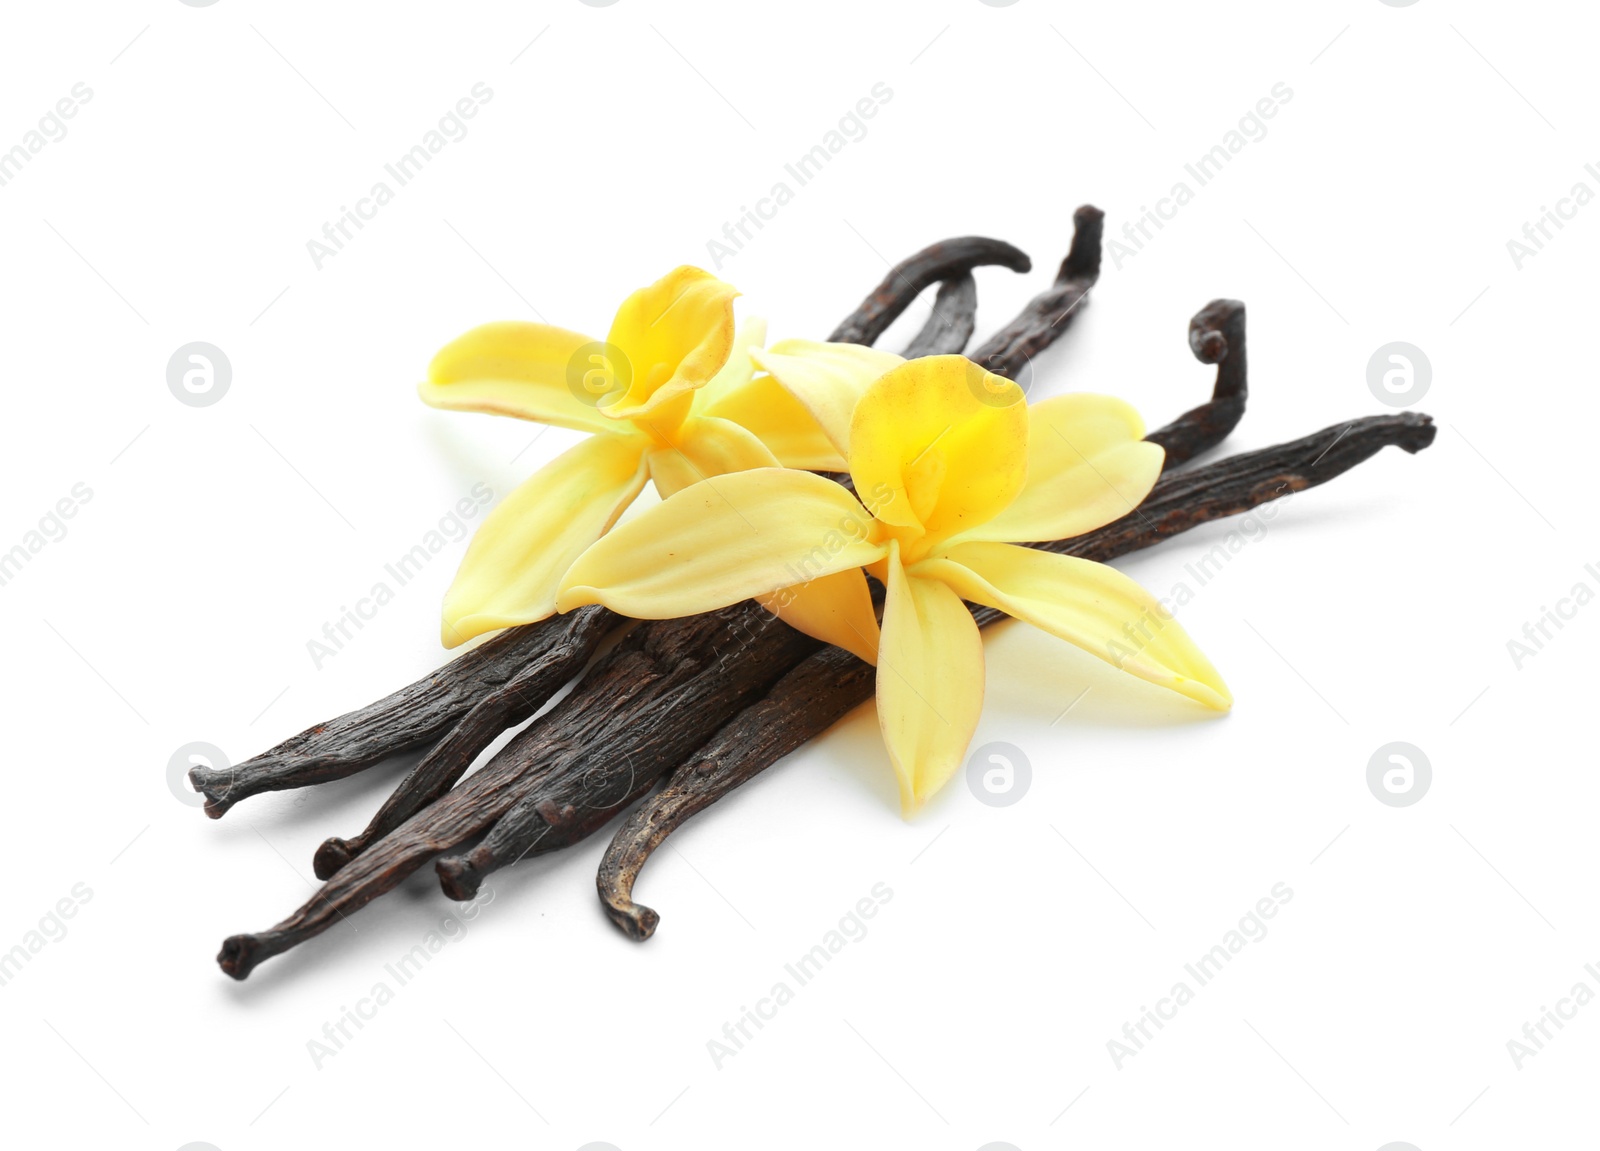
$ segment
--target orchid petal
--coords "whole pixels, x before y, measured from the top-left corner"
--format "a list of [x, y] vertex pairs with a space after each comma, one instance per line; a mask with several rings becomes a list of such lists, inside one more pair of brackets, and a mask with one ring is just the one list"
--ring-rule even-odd
[[779, 466], [779, 461], [754, 433], [729, 420], [704, 416], [688, 418], [676, 432], [672, 446], [656, 447], [649, 455], [650, 473], [656, 487], [663, 498], [708, 478], [746, 470]]
[[449, 648], [487, 631], [540, 620], [554, 613], [557, 584], [567, 567], [607, 530], [639, 493], [645, 482], [644, 450], [648, 440], [638, 435], [597, 434], [559, 455], [518, 487], [491, 512], [475, 533], [444, 601], [442, 639]]
[[600, 346], [591, 337], [543, 324], [499, 321], [474, 328], [446, 345], [431, 361], [428, 380], [418, 386], [420, 397], [433, 407], [504, 415], [584, 431], [615, 431], [616, 427], [569, 385], [569, 366], [586, 345]]
[[711, 478], [688, 487], [610, 531], [572, 565], [563, 581], [558, 599], [559, 611], [597, 602], [635, 618], [672, 618], [719, 609], [739, 601], [875, 561], [884, 553], [881, 545], [868, 542], [870, 519], [857, 500], [838, 484], [810, 473], [777, 468], [763, 468]]
[[880, 520], [900, 527], [923, 528], [931, 541], [979, 525], [999, 514], [1021, 491], [1026, 476], [1029, 415], [1021, 388], [978, 367], [963, 356], [950, 355], [918, 358], [890, 371], [871, 386], [858, 403], [852, 421], [849, 459], [857, 493]]
[[735, 289], [701, 269], [683, 266], [628, 297], [617, 312], [607, 341], [622, 357], [617, 369], [628, 381], [622, 393], [600, 407], [601, 414], [612, 419], [638, 419], [709, 382], [726, 364], [734, 342], [733, 300], [738, 294]]
[[1108, 565], [1005, 543], [965, 542], [913, 566], [912, 573], [944, 581], [962, 598], [998, 609], [1064, 639], [1123, 670], [1221, 711], [1230, 708], [1233, 698], [1218, 672], [1164, 606], [1132, 579]]
[[844, 472], [847, 466], [844, 456], [834, 447], [808, 410], [771, 375], [762, 375], [738, 390], [706, 408], [706, 415], [730, 420], [753, 432], [773, 453], [782, 466], [807, 470]]
[[861, 568], [851, 568], [755, 598], [792, 627], [824, 642], [843, 648], [870, 664], [877, 663], [879, 628], [866, 577]]
[[899, 782], [903, 813], [910, 815], [949, 780], [959, 767], [978, 724], [984, 695], [984, 658], [979, 628], [958, 594], [939, 580], [920, 578], [902, 566], [896, 541], [887, 562], [887, 589], [876, 685], [879, 724]]
[[777, 342], [772, 348], [752, 350], [751, 360], [766, 371], [806, 409], [842, 458], [848, 456], [851, 419], [855, 406], [871, 383], [905, 361], [903, 357], [861, 345], [791, 339]]
[[1048, 399], [1031, 406], [1026, 483], [1014, 501], [994, 518], [958, 535], [957, 539], [1008, 542], [1035, 542], [1073, 538], [1099, 528], [1134, 510], [1146, 497], [1160, 475], [1165, 453], [1159, 445], [1144, 440], [1144, 424], [1133, 407], [1115, 398], [1089, 394], [1075, 394]]
[[696, 391], [696, 410], [709, 415], [712, 406], [733, 395], [748, 385], [755, 374], [755, 367], [750, 354], [752, 350], [759, 350], [766, 340], [767, 321], [760, 317], [748, 317], [737, 324], [733, 344], [726, 362], [713, 378]]

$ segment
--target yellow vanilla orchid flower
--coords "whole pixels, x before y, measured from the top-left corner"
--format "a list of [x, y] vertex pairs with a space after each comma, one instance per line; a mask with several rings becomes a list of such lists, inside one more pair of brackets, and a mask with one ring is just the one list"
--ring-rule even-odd
[[[756, 469], [687, 488], [607, 535], [570, 566], [557, 603], [562, 611], [597, 602], [639, 618], [667, 618], [708, 611], [801, 582], [864, 568], [888, 589], [876, 648], [878, 716], [907, 814], [922, 804], [957, 771], [978, 722], [985, 687], [981, 636], [964, 600], [988, 605], [1059, 636], [1121, 669], [1222, 711], [1232, 702], [1220, 675], [1166, 610], [1131, 579], [1106, 565], [1017, 545], [1073, 537], [1103, 526], [1138, 506], [1157, 480], [1164, 456], [1130, 406], [1114, 398], [1076, 393], [1027, 406], [1021, 388], [957, 355], [907, 361], [869, 385], [849, 418], [847, 456], [857, 496], [822, 476], [784, 469]], [[833, 435], [847, 433], [830, 418]]]
[[[517, 487], [479, 526], [444, 601], [441, 637], [447, 648], [494, 629], [537, 621], [554, 613], [558, 580], [572, 561], [609, 529], [651, 480], [664, 498], [702, 480], [749, 468], [778, 467], [843, 471], [846, 461], [799, 401], [767, 374], [757, 375], [751, 353], [765, 340], [764, 322], [747, 321], [734, 331], [734, 288], [702, 270], [685, 266], [629, 296], [618, 310], [606, 341], [541, 323], [495, 322], [468, 331], [438, 352], [418, 393], [434, 407], [506, 415], [592, 434]], [[860, 388], [888, 368], [884, 353], [852, 345], [815, 345], [828, 351], [822, 367], [808, 366], [812, 346], [790, 342], [784, 365], [822, 377], [830, 388]], [[800, 626], [813, 614], [825, 622], [829, 611], [807, 612], [820, 593], [807, 589], [784, 613]]]

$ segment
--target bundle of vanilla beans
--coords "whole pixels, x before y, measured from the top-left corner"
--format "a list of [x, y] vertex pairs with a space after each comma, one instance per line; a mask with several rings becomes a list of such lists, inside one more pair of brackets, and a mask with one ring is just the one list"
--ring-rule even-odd
[[[214, 819], [248, 796], [341, 779], [407, 752], [428, 750], [358, 835], [324, 841], [313, 862], [323, 888], [272, 929], [225, 939], [218, 960], [224, 971], [241, 980], [261, 961], [304, 942], [398, 885], [432, 858], [446, 896], [470, 900], [489, 872], [576, 843], [628, 810], [602, 860], [597, 880], [602, 904], [615, 925], [634, 940], [648, 939], [659, 921], [656, 912], [632, 901], [633, 884], [647, 859], [677, 827], [827, 728], [874, 694], [874, 669], [841, 649], [822, 646], [749, 602], [698, 617], [638, 623], [590, 666], [604, 639], [632, 623], [598, 606], [507, 630], [384, 699], [304, 731], [251, 760], [226, 769], [194, 768], [189, 777]], [[1166, 450], [1164, 476], [1136, 511], [1088, 535], [1036, 547], [1105, 562], [1200, 525], [1326, 482], [1391, 444], [1413, 454], [1432, 443], [1435, 429], [1426, 415], [1405, 413], [1355, 419], [1289, 443], [1191, 468], [1182, 466], [1222, 441], [1240, 421], [1246, 401], [1245, 312], [1238, 301], [1215, 299], [1190, 320], [1189, 342], [1198, 360], [1218, 367], [1212, 399], [1148, 435]], [[969, 236], [935, 244], [896, 266], [829, 339], [871, 345], [926, 288], [939, 284], [932, 316], [904, 352], [907, 357], [963, 352], [973, 333], [977, 306], [973, 268], [992, 264], [1027, 273], [1027, 255], [1001, 241]], [[1103, 213], [1087, 205], [1075, 212], [1073, 242], [1052, 285], [968, 357], [990, 371], [1012, 378], [1067, 329], [1099, 275]], [[502, 733], [528, 720], [576, 676], [575, 688], [468, 777], [475, 758]], [[972, 609], [983, 626], [1000, 617], [986, 608]]]

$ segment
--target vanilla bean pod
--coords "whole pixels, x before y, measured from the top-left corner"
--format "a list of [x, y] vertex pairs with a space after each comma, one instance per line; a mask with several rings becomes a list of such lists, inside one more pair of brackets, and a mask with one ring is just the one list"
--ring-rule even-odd
[[984, 237], [961, 237], [935, 243], [894, 266], [879, 285], [828, 337], [829, 341], [871, 345], [916, 298], [922, 291], [936, 282], [949, 280], [978, 266], [1000, 265], [1017, 272], [1031, 271], [1031, 261], [1025, 253], [1005, 242]]
[[907, 359], [936, 355], [962, 353], [972, 335], [976, 324], [977, 294], [976, 281], [970, 272], [964, 272], [943, 281], [932, 306], [932, 313], [922, 329], [901, 354]]
[[[777, 680], [822, 645], [749, 602], [716, 614], [719, 618], [695, 629], [703, 633], [722, 627], [705, 642], [717, 649], [716, 658], [685, 658], [676, 665], [677, 680], [632, 710], [625, 724], [605, 715], [589, 721], [604, 730], [604, 739], [575, 739], [541, 786], [523, 795], [472, 851], [439, 859], [436, 867], [445, 895], [458, 900], [473, 899], [486, 876], [527, 856], [558, 849], [587, 836], [652, 787], [704, 742], [708, 734], [770, 689]], [[668, 637], [686, 630], [681, 619], [642, 623], [640, 630]], [[724, 651], [730, 634], [740, 646]]]
[[349, 839], [330, 837], [315, 853], [313, 865], [317, 878], [326, 880], [356, 855], [452, 788], [480, 753], [503, 732], [532, 716], [572, 677], [573, 672], [587, 660], [603, 637], [621, 621], [609, 610], [585, 608], [566, 617], [568, 626], [559, 630], [556, 640], [506, 683], [483, 696], [415, 766], [358, 835]]
[[1146, 438], [1161, 445], [1166, 450], [1165, 469], [1183, 463], [1221, 443], [1235, 428], [1243, 414], [1247, 400], [1246, 319], [1243, 302], [1218, 298], [1208, 304], [1190, 320], [1189, 341], [1193, 354], [1203, 363], [1218, 365], [1212, 400], [1188, 411], [1169, 424], [1148, 434]]
[[[808, 658], [775, 686], [768, 696], [733, 719], [627, 818], [610, 843], [596, 878], [602, 905], [615, 924], [634, 940], [649, 939], [660, 920], [657, 911], [633, 902], [632, 890], [639, 873], [654, 851], [677, 827], [828, 728], [875, 693], [874, 670], [852, 654], [829, 647]], [[1163, 477], [1137, 511], [1101, 529], [1070, 540], [1031, 546], [1102, 562], [1136, 551], [1213, 520], [1234, 515], [1330, 480], [1391, 444], [1413, 454], [1432, 443], [1435, 431], [1429, 417], [1415, 413], [1358, 419], [1295, 441]], [[975, 607], [972, 612], [981, 627], [1007, 617], [991, 608]]]
[[489, 694], [503, 687], [532, 665], [544, 667], [545, 700], [583, 666], [606, 628], [622, 622], [614, 614], [602, 613], [608, 624], [598, 627], [595, 619], [579, 620], [573, 614], [510, 629], [391, 695], [299, 733], [262, 754], [229, 768], [194, 767], [189, 774], [190, 783], [206, 797], [205, 814], [217, 819], [239, 800], [267, 791], [289, 789], [340, 779], [438, 739]]
[[483, 767], [343, 865], [307, 903], [269, 930], [225, 939], [217, 960], [226, 973], [242, 980], [262, 960], [299, 945], [390, 890], [437, 855], [457, 849], [491, 829], [521, 800], [546, 811], [541, 836], [528, 848], [542, 851], [577, 841], [614, 816], [681, 761], [715, 729], [821, 645], [790, 628], [751, 601], [705, 615], [641, 624], [596, 663], [567, 697], [513, 739]]
[[633, 902], [632, 891], [638, 873], [667, 836], [685, 821], [827, 729], [831, 724], [874, 696], [875, 669], [848, 651], [830, 646], [810, 656], [779, 681], [765, 697], [742, 710], [673, 773], [670, 779], [631, 814], [616, 833], [600, 864], [596, 882], [606, 913], [623, 932], [638, 941], [651, 937], [660, 919], [656, 911]]
[[[461, 846], [491, 827], [514, 805], [543, 786], [565, 795], [573, 774], [625, 773], [632, 788], [649, 774], [605, 752], [646, 714], [700, 733], [684, 739], [691, 749], [705, 740], [700, 711], [661, 702], [682, 697], [682, 684], [694, 678], [699, 693], [740, 692], [751, 660], [760, 660], [770, 684], [817, 646], [772, 620], [765, 610], [747, 603], [711, 615], [642, 624], [593, 669], [562, 703], [523, 732], [485, 766], [343, 867], [307, 904], [268, 932], [230, 937], [218, 958], [225, 972], [242, 979], [259, 962], [320, 933], [343, 916], [388, 891], [436, 855]], [[1426, 416], [1406, 413], [1358, 420], [1285, 445], [1235, 457], [1165, 477], [1139, 511], [1084, 537], [1052, 545], [1053, 549], [1103, 561], [1145, 547], [1188, 529], [1325, 482], [1392, 443], [1414, 453], [1431, 443], [1434, 430]], [[572, 843], [625, 805], [627, 800], [566, 824], [560, 842]], [[838, 717], [799, 712], [783, 722], [827, 725]], [[725, 651], [740, 628], [730, 618], [744, 621], [745, 644], [736, 652]], [[778, 643], [806, 644], [783, 658], [771, 657]], [[703, 676], [717, 683], [698, 685]]]
[[1091, 534], [1071, 540], [1029, 545], [1045, 550], [1099, 560], [1149, 546], [1210, 521], [1243, 513], [1264, 503], [1326, 483], [1390, 445], [1413, 455], [1432, 444], [1437, 431], [1430, 416], [1415, 411], [1359, 418], [1293, 441], [1164, 475], [1139, 508]]
[[1075, 211], [1073, 240], [1052, 287], [1034, 298], [1013, 320], [969, 354], [969, 358], [992, 373], [1015, 379], [1038, 353], [1061, 337], [1099, 276], [1104, 212], [1091, 205], [1083, 205]]

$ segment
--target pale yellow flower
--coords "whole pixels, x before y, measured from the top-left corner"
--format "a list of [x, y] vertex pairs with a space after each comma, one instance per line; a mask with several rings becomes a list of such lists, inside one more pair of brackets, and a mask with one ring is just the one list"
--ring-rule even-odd
[[[846, 461], [802, 405], [768, 374], [757, 374], [750, 354], [765, 338], [764, 322], [748, 321], [735, 332], [732, 287], [697, 267], [681, 267], [624, 300], [604, 341], [542, 323], [494, 322], [471, 330], [440, 350], [418, 392], [435, 407], [499, 414], [592, 433], [525, 481], [494, 509], [475, 534], [443, 605], [442, 638], [447, 647], [499, 628], [537, 621], [554, 613], [557, 582], [573, 560], [608, 530], [651, 480], [663, 498], [705, 479], [748, 468], [771, 467], [842, 470]], [[820, 345], [829, 349], [827, 370], [857, 377], [833, 385], [859, 388], [884, 370], [883, 354], [851, 345]]]
[[[980, 633], [964, 601], [988, 605], [1044, 629], [1129, 672], [1222, 711], [1232, 703], [1221, 677], [1168, 612], [1131, 579], [1107, 565], [1018, 545], [1080, 536], [1124, 515], [1145, 498], [1161, 471], [1163, 450], [1146, 440], [1138, 413], [1115, 398], [1077, 393], [1028, 406], [1020, 388], [957, 355], [906, 361], [868, 386], [844, 425], [850, 387], [813, 380], [796, 388], [847, 457], [857, 496], [824, 477], [787, 469], [761, 468], [690, 486], [610, 533], [583, 554], [563, 578], [558, 604], [562, 611], [597, 602], [639, 618], [670, 618], [712, 610], [809, 580], [841, 602], [826, 626], [802, 629], [837, 643], [837, 621], [848, 619], [859, 634], [850, 649], [876, 651], [879, 720], [908, 813], [937, 791], [959, 767], [980, 716], [985, 681]], [[887, 587], [881, 634], [847, 602], [867, 597], [864, 569]], [[765, 355], [772, 373], [794, 383], [798, 374]]]

